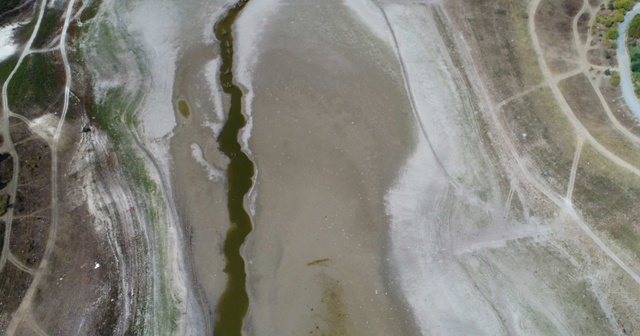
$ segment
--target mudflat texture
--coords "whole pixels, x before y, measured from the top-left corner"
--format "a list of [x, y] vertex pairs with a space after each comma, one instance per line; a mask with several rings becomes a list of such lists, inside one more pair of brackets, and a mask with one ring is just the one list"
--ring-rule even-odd
[[299, 1], [280, 5], [279, 12], [267, 26], [261, 54], [255, 73], [253, 110], [254, 126], [250, 144], [258, 169], [255, 229], [246, 246], [251, 304], [247, 325], [252, 334], [373, 335], [406, 334], [411, 326], [410, 318], [391, 294], [384, 266], [387, 249], [385, 234], [387, 227], [383, 204], [384, 189], [388, 187], [405, 155], [411, 150], [410, 105], [402, 84], [401, 71], [391, 48], [371, 33], [338, 1]]

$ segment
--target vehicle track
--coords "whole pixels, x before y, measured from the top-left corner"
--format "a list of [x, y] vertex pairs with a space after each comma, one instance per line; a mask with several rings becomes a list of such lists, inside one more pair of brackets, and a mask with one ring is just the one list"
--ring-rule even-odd
[[[66, 115], [68, 111], [71, 80], [71, 73], [66, 50], [66, 37], [75, 0], [69, 0], [64, 16], [64, 23], [59, 44], [65, 70], [65, 86], [64, 103], [63, 108], [59, 122], [53, 137], [53, 142], [51, 145], [52, 172], [51, 179], [51, 224], [48, 238], [46, 242], [44, 255], [37, 269], [32, 282], [17, 310], [14, 314], [10, 323], [7, 329], [7, 335], [13, 335], [22, 320], [31, 315], [31, 305], [38, 286], [45, 274], [49, 259], [54, 247], [57, 234], [59, 209], [58, 208], [58, 163], [57, 148], [61, 130], [64, 124]], [[3, 104], [7, 107], [4, 111], [8, 111], [7, 94], [6, 86], [24, 58], [25, 51], [21, 58], [3, 87], [2, 95], [3, 97]], [[44, 11], [46, 0], [42, 1], [39, 18], [27, 48], [24, 49], [28, 52], [40, 25]]]
[[11, 253], [9, 253], [8, 260], [10, 262], [19, 269], [31, 275], [35, 275], [35, 270], [30, 268], [25, 265], [15, 257], [15, 255]]
[[569, 202], [572, 202], [572, 198], [576, 175], [582, 149], [584, 142], [582, 136], [578, 135], [577, 140], [576, 148], [569, 179], [567, 191], [566, 198]]
[[[500, 117], [499, 109], [491, 97], [486, 86], [476, 82], [478, 90], [489, 109], [498, 135], [507, 148], [526, 181], [545, 196], [571, 218], [582, 231], [610, 258], [620, 267], [636, 282], [640, 285], [640, 276], [616, 255], [591, 229], [576, 212], [571, 203], [564, 197], [559, 195], [553, 191], [528, 170], [524, 161], [518, 152]], [[539, 63], [544, 76], [550, 88], [555, 88], [555, 94], [559, 92], [557, 84], [546, 65], [542, 57], [540, 45], [535, 34], [534, 22], [536, 10], [541, 0], [533, 0], [529, 8], [529, 27]], [[480, 80], [481, 76], [474, 58], [473, 58], [464, 37], [461, 32], [458, 37], [460, 46], [462, 50], [461, 56], [470, 64], [475, 79]], [[598, 144], [584, 128], [579, 128], [579, 124], [562, 95], [559, 96], [565, 104], [561, 106], [564, 112], [569, 115], [576, 132], [581, 132], [596, 148]], [[627, 164], [625, 167], [638, 175], [639, 171]], [[614, 156], [619, 161], [611, 160], [622, 166], [626, 163]], [[606, 150], [600, 144], [600, 148]], [[445, 10], [444, 15], [448, 16]], [[613, 156], [610, 152], [608, 156]]]
[[[618, 257], [591, 229], [576, 212], [570, 201], [563, 197], [561, 198], [545, 186], [527, 170], [502, 124], [497, 118], [498, 114], [494, 111], [493, 115], [497, 125], [500, 130], [500, 134], [518, 163], [518, 165], [531, 184], [544, 194], [554, 203], [560, 207], [597, 246], [630, 276], [636, 282], [640, 285], [640, 276]], [[538, 37], [535, 28], [535, 15], [541, 0], [533, 0], [530, 5], [529, 10], [529, 28], [535, 52], [544, 77], [547, 82], [560, 106], [578, 132], [582, 134], [596, 149], [612, 161], [617, 164], [628, 169], [638, 175], [639, 171], [607, 150], [594, 139], [579, 122], [568, 105], [560, 91], [544, 60]], [[463, 45], [467, 51], [470, 63], [473, 65], [474, 70], [478, 75], [477, 66], [470, 56], [466, 43]], [[487, 102], [492, 102], [484, 86], [480, 86]], [[491, 103], [491, 106], [496, 106]]]
[[[13, 157], [13, 176], [11, 182], [10, 197], [14, 201], [17, 191], [19, 168], [19, 157], [11, 140], [9, 126], [9, 117], [11, 112], [9, 107], [7, 93], [8, 85], [22, 63], [25, 57], [29, 55], [30, 50], [41, 24], [46, 5], [46, 0], [41, 0], [39, 14], [33, 31], [14, 68], [5, 81], [2, 87], [2, 114], [1, 133], [5, 135], [5, 145], [8, 149], [9, 154]], [[9, 208], [5, 216], [5, 231], [3, 248], [0, 254], [0, 272], [4, 269], [8, 256], [13, 214], [14, 210]]]

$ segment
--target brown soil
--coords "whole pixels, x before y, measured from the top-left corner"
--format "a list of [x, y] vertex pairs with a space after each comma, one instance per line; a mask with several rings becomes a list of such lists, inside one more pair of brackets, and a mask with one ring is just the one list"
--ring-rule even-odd
[[11, 139], [14, 144], [18, 144], [23, 141], [28, 141], [33, 136], [29, 129], [27, 125], [16, 118], [10, 118], [10, 133]]
[[578, 168], [574, 192], [574, 203], [582, 213], [596, 229], [606, 232], [612, 238], [635, 254], [635, 258], [640, 258], [640, 248], [637, 243], [640, 239], [640, 228], [635, 224], [640, 214], [640, 208], [636, 206], [640, 201], [640, 183], [636, 176], [610, 162], [590, 146], [585, 146]]
[[0, 271], [0, 288], [3, 288], [0, 292], [0, 334], [4, 334], [5, 330], [9, 323], [11, 318], [11, 313], [16, 310], [25, 294], [31, 282], [32, 278], [30, 275], [20, 270], [8, 262], [1, 273]]
[[588, 78], [585, 75], [581, 74], [569, 78], [560, 82], [560, 88], [566, 98], [569, 105], [580, 122], [598, 142], [622, 159], [635, 166], [640, 168], [640, 145], [627, 139], [621, 132], [617, 130], [606, 114], [606, 112], [591, 85]]
[[600, 5], [600, 4], [604, 2], [601, 0], [589, 0], [589, 3], [591, 7], [596, 7]]
[[599, 48], [594, 48], [596, 49], [590, 49], [587, 53], [587, 61], [592, 64], [597, 65], [606, 65], [607, 61], [605, 55], [604, 50], [603, 50]]
[[589, 23], [591, 16], [589, 12], [584, 12], [579, 18], [577, 23], [578, 27], [578, 31], [580, 36], [581, 41], [581, 44], [585, 44], [587, 41], [588, 36], [590, 27]]
[[554, 103], [550, 90], [545, 87], [527, 95], [504, 106], [502, 114], [508, 129], [514, 138], [513, 142], [519, 152], [528, 154], [530, 162], [530, 170], [535, 172], [552, 187], [560, 196], [566, 192], [576, 145], [575, 135], [571, 131], [572, 127], [569, 121], [563, 114], [558, 105]]
[[0, 190], [2, 190], [4, 185], [8, 184], [11, 179], [12, 179], [13, 175], [13, 157], [6, 153], [0, 153]]
[[620, 87], [612, 87], [608, 80], [602, 80], [599, 88], [603, 95], [607, 103], [610, 107], [616, 119], [626, 128], [636, 135], [640, 137], [640, 124], [637, 118], [630, 110], [623, 99]]
[[[11, 230], [10, 247], [11, 252], [22, 262], [28, 266], [37, 266], [41, 260], [48, 235], [48, 228], [50, 224], [49, 208], [51, 200], [50, 178], [51, 170], [51, 153], [48, 144], [44, 141], [37, 137], [27, 137], [28, 141], [21, 141], [15, 145], [15, 149], [20, 159], [21, 164], [18, 179], [18, 188], [15, 202], [14, 219]], [[16, 127], [17, 132], [23, 132], [24, 128]], [[20, 133], [15, 136], [21, 138], [27, 135]]]
[[469, 43], [475, 52], [474, 58], [482, 60], [481, 66], [490, 80], [487, 84], [496, 101], [501, 101], [540, 83], [542, 79], [530, 37], [527, 31], [527, 6], [523, 2], [515, 0], [481, 1], [473, 0], [465, 0], [458, 2], [448, 1], [444, 4], [451, 7], [448, 11], [459, 24], [469, 28], [462, 31], [471, 32]]
[[545, 57], [551, 71], [558, 74], [566, 72], [577, 67], [578, 54], [574, 43], [572, 26], [573, 18], [578, 12], [582, 6], [582, 0], [542, 0], [538, 8], [535, 18], [536, 28]]

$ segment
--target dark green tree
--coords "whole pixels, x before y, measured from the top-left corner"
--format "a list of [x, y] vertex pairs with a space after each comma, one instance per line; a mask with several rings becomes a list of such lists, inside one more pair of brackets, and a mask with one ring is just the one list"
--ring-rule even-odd
[[636, 15], [632, 20], [629, 26], [628, 32], [628, 36], [629, 38], [633, 38], [635, 39], [640, 38], [640, 15]]

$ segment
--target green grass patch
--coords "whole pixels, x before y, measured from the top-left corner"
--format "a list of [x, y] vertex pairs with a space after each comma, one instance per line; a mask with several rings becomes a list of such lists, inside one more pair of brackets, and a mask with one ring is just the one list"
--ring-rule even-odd
[[181, 100], [178, 101], [178, 107], [181, 114], [186, 118], [188, 118], [190, 115], [190, 110], [188, 105], [186, 101], [181, 99]]
[[19, 5], [21, 1], [22, 0], [3, 0], [1, 1], [0, 2], [0, 14], [3, 14], [8, 11], [13, 9]]
[[13, 70], [17, 63], [17, 56], [14, 56], [0, 63], [0, 80], [3, 84], [9, 75]]
[[618, 38], [618, 31], [617, 27], [612, 27], [612, 28], [608, 30], [606, 34], [606, 38], [610, 40], [614, 40]]
[[613, 73], [611, 77], [611, 78], [610, 82], [611, 86], [615, 87], [619, 86], [620, 81], [620, 77], [619, 73]]
[[55, 36], [59, 26], [60, 26], [62, 15], [63, 17], [63, 10], [55, 8], [47, 8], [43, 16], [40, 26], [33, 43], [33, 48], [36, 49], [45, 47], [47, 43], [51, 41]]
[[0, 216], [3, 216], [7, 211], [9, 204], [10, 196], [5, 194], [6, 195], [1, 196], [0, 199]]
[[14, 36], [16, 40], [20, 42], [25, 43], [29, 40], [34, 29], [37, 20], [37, 16], [36, 16], [27, 24], [23, 26], [18, 27], [15, 31]]
[[89, 109], [88, 114], [94, 118], [93, 121], [98, 128], [106, 132], [113, 142], [115, 147], [119, 149], [126, 169], [132, 179], [140, 184], [144, 188], [145, 192], [154, 193], [158, 190], [155, 182], [149, 178], [144, 162], [134, 150], [132, 136], [128, 129], [138, 126], [137, 120], [135, 117], [135, 103], [128, 103], [131, 98], [124, 94], [123, 89], [116, 88], [109, 91], [102, 102], [93, 104]]
[[56, 70], [56, 67], [51, 56], [44, 53], [36, 53], [26, 57], [11, 80], [8, 87], [8, 97], [11, 109], [33, 103], [45, 109], [54, 101], [59, 93], [63, 83]]
[[80, 21], [84, 23], [94, 18], [97, 14], [100, 8], [102, 1], [100, 0], [91, 0], [88, 6], [85, 7], [80, 16]]

